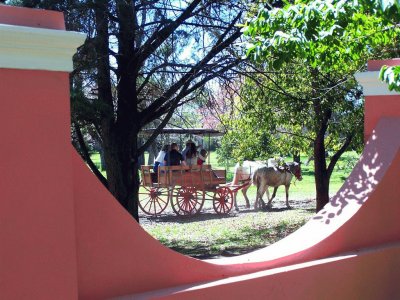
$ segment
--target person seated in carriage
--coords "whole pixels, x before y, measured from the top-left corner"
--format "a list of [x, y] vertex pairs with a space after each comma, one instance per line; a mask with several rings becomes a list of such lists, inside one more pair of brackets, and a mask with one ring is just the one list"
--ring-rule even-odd
[[158, 173], [158, 167], [164, 165], [164, 160], [167, 153], [170, 149], [170, 145], [164, 145], [163, 147], [158, 154], [154, 161], [154, 165], [153, 169], [156, 174]]
[[205, 149], [201, 149], [199, 154], [197, 158], [197, 165], [203, 165], [206, 160], [207, 156], [207, 151]]
[[184, 160], [186, 160], [186, 153], [189, 151], [190, 147], [190, 146], [193, 142], [193, 141], [189, 139], [186, 143], [184, 148], [181, 153], [183, 157]]
[[179, 147], [177, 143], [172, 143], [171, 146], [170, 151], [167, 152], [164, 159], [164, 165], [167, 166], [171, 166], [186, 165], [186, 163], [184, 160], [182, 155], [179, 151]]
[[197, 157], [198, 153], [196, 145], [193, 142], [189, 144], [188, 149], [186, 152], [184, 159], [185, 159], [186, 164], [190, 166], [198, 164], [197, 163]]

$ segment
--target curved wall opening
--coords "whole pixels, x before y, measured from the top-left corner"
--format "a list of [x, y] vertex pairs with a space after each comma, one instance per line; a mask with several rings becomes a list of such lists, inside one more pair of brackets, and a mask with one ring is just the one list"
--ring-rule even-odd
[[[397, 281], [400, 268], [392, 268], [400, 264], [400, 227], [398, 216], [400, 212], [398, 176], [400, 172], [400, 112], [397, 106], [381, 114], [374, 126], [364, 152], [352, 174], [331, 203], [319, 214], [290, 236], [266, 248], [236, 257], [202, 261], [179, 254], [163, 246], [144, 231], [97, 181], [69, 143], [69, 90], [68, 75], [70, 64], [51, 69], [51, 57], [41, 55], [33, 60], [40, 65], [20, 65], [30, 63], [20, 43], [12, 52], [9, 48], [17, 41], [16, 34], [24, 36], [19, 42], [32, 42], [36, 37], [45, 35], [49, 43], [58, 42], [69, 51], [58, 53], [70, 62], [73, 48], [83, 39], [73, 34], [63, 34], [58, 22], [45, 29], [30, 29], [0, 24], [0, 31], [2, 37], [0, 75], [2, 98], [1, 136], [7, 141], [2, 148], [1, 206], [0, 213], [1, 263], [1, 295], [6, 298], [25, 298], [33, 295], [41, 299], [103, 299], [126, 295], [135, 299], [155, 297], [201, 299], [205, 294], [210, 298], [220, 297], [238, 299], [252, 291], [252, 295], [279, 299], [286, 296], [305, 299], [322, 297], [332, 290], [334, 297], [351, 298], [355, 295], [391, 299], [400, 297]], [[46, 12], [0, 6], [0, 23], [13, 13], [20, 16], [20, 25], [26, 25], [23, 20], [33, 15], [40, 19], [49, 17]], [[383, 107], [397, 102], [398, 94], [379, 97]], [[3, 39], [11, 29], [15, 34], [8, 44]], [[11, 57], [19, 54], [22, 58], [13, 66]], [[42, 62], [49, 60], [45, 70], [39, 68]], [[62, 23], [62, 15], [56, 13], [55, 19]], [[37, 50], [37, 44], [30, 44], [32, 51]], [[67, 38], [74, 43], [63, 43]]]

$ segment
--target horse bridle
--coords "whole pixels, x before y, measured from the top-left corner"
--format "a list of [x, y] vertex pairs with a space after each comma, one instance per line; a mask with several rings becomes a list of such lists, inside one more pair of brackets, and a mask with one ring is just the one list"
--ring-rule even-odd
[[293, 183], [294, 185], [297, 180], [301, 181], [300, 180], [300, 171], [299, 171], [295, 173], [291, 171], [289, 165], [286, 164], [284, 168], [284, 171], [287, 172], [291, 173], [295, 178], [295, 181]]

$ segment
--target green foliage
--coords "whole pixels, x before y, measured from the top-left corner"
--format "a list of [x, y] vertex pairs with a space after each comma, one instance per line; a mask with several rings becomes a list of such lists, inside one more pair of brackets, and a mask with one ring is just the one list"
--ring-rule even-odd
[[[259, 114], [255, 113], [245, 113], [245, 107], [240, 110], [235, 110], [235, 115], [233, 116], [225, 117], [224, 123], [231, 129], [223, 136], [221, 143], [221, 147], [217, 150], [219, 157], [234, 157], [237, 161], [250, 160], [254, 160], [258, 158], [268, 157], [273, 151], [270, 139], [271, 137], [268, 133], [268, 131], [262, 130], [260, 121]], [[242, 105], [238, 102], [238, 106]], [[247, 103], [241, 103], [245, 105]]]
[[[312, 149], [320, 124], [320, 119], [316, 116], [313, 108], [314, 104], [312, 100], [314, 90], [311, 86], [316, 82], [309, 75], [307, 68], [297, 65], [291, 65], [285, 64], [285, 68], [279, 73], [270, 74], [268, 79], [260, 75], [257, 82], [246, 80], [241, 90], [241, 99], [236, 106], [235, 117], [226, 119], [225, 123], [230, 129], [222, 140], [221, 152], [226, 151], [225, 155], [232, 157], [239, 161], [246, 159], [266, 159], [277, 154], [287, 156], [296, 153], [306, 153], [312, 156]], [[332, 82], [340, 80], [332, 75], [329, 80], [320, 76], [317, 83], [321, 107], [334, 111], [328, 130], [326, 138], [326, 150], [335, 153], [339, 150], [348, 135], [355, 131], [355, 137], [352, 145], [353, 149], [360, 150], [362, 145], [363, 103], [357, 96], [359, 92], [356, 83], [352, 77], [336, 88], [332, 88]], [[279, 89], [275, 86], [279, 83]]]
[[383, 66], [381, 69], [380, 73], [379, 78], [387, 84], [390, 91], [395, 91], [400, 92], [400, 66], [392, 66], [394, 67]]
[[[362, 66], [364, 62], [375, 53], [372, 52], [385, 54], [382, 48], [391, 45], [398, 45], [398, 23], [400, 19], [400, 1], [378, 0], [342, 1], [333, 0], [327, 1], [315, 0], [313, 1], [295, 1], [295, 5], [287, 4], [284, 9], [272, 9], [266, 8], [260, 9], [258, 14], [246, 24], [244, 31], [252, 40], [248, 47], [247, 55], [256, 61], [262, 62], [267, 59], [274, 68], [279, 68], [283, 62], [290, 60], [294, 57], [302, 59], [312, 67], [328, 71], [347, 72], [346, 67], [357, 68]], [[399, 91], [400, 78], [398, 69], [390, 67], [381, 71], [380, 78], [388, 84], [389, 89]]]
[[[324, 116], [330, 116], [329, 126], [325, 138], [325, 145], [328, 151], [337, 151], [341, 147], [343, 138], [356, 129], [356, 145], [361, 145], [361, 127], [363, 108], [357, 84], [352, 75], [362, 69], [369, 58], [377, 58], [388, 55], [386, 49], [397, 48], [399, 30], [394, 22], [399, 17], [395, 12], [398, 6], [398, 1], [330, 1], [315, 0], [289, 2], [281, 9], [264, 6], [260, 8], [256, 16], [248, 20], [243, 29], [244, 33], [249, 39], [247, 55], [254, 61], [259, 63], [268, 72], [278, 70], [286, 75], [269, 75], [268, 79], [259, 79], [268, 90], [263, 97], [249, 93], [245, 97], [246, 101], [257, 107], [258, 111], [268, 112], [268, 125], [258, 126], [272, 133], [277, 129], [291, 133], [291, 140], [283, 140], [301, 151], [308, 145], [297, 143], [295, 137], [302, 137], [315, 142], [316, 135], [323, 123]], [[385, 79], [387, 82], [393, 81], [391, 87], [395, 89], [396, 71], [388, 68]], [[244, 106], [242, 113], [253, 114], [254, 110]], [[271, 86], [271, 82], [280, 88]], [[277, 88], [284, 92], [276, 92]], [[282, 146], [277, 148], [282, 150]]]
[[[380, 51], [382, 46], [393, 45], [397, 40], [398, 29], [391, 21], [383, 16], [371, 14], [372, 4], [367, 9], [355, 1], [328, 1], [316, 0], [314, 1], [296, 1], [294, 5], [288, 4], [282, 9], [274, 9], [264, 8], [260, 9], [256, 17], [250, 20], [244, 27], [244, 33], [252, 40], [248, 47], [247, 55], [254, 60], [260, 62], [266, 61], [276, 69], [280, 68], [283, 63], [298, 58], [311, 67], [328, 72], [336, 72], [347, 73], [361, 67], [374, 51]], [[389, 3], [382, 3], [383, 7], [389, 7]]]

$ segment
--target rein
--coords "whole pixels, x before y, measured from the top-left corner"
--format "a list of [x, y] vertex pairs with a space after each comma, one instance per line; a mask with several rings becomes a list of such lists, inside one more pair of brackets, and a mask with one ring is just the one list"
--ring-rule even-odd
[[298, 179], [296, 175], [297, 174], [295, 174], [291, 171], [289, 167], [283, 169], [285, 170], [283, 171], [291, 173], [294, 177], [295, 179], [293, 183], [294, 186], [296, 186], [296, 182]]
[[[284, 172], [287, 173], [287, 172], [293, 175], [295, 179], [293, 183], [293, 185], [297, 186], [296, 185], [296, 182], [298, 179], [296, 175], [290, 170], [289, 166], [286, 166], [286, 167], [279, 169], [277, 166], [276, 168], [279, 172], [279, 170]], [[251, 175], [252, 175], [251, 170], [251, 166], [250, 168], [250, 173], [241, 173], [241, 176], [248, 176], [248, 178], [242, 179], [238, 181], [245, 182], [250, 182], [252, 180]], [[229, 173], [236, 174], [232, 172], [231, 172]]]
[[291, 174], [295, 177], [295, 181], [293, 183], [294, 186], [296, 186], [296, 183], [295, 185], [297, 178], [293, 172], [289, 169], [289, 167], [285, 168], [284, 167], [284, 172], [287, 173], [287, 172]]

